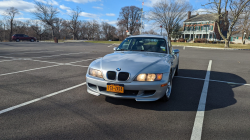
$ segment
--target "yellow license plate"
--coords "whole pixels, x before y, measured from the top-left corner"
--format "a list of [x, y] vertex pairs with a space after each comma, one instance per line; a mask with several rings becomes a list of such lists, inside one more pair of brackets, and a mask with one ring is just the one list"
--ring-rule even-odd
[[118, 84], [114, 84], [108, 83], [107, 86], [106, 91], [120, 93], [124, 93], [124, 85]]

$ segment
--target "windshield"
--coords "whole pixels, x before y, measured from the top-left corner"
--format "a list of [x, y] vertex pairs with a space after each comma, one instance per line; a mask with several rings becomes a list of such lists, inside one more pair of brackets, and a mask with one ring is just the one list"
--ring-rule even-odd
[[120, 45], [117, 49], [116, 51], [144, 51], [151, 52], [166, 53], [166, 43], [164, 39], [158, 38], [147, 38], [145, 37], [141, 38], [138, 37], [134, 38], [126, 38]]

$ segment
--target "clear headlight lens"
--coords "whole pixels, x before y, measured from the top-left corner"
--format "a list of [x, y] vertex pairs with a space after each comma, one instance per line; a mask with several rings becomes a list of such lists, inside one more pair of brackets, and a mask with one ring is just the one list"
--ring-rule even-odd
[[90, 68], [89, 71], [89, 75], [96, 77], [103, 78], [102, 72], [99, 70], [94, 69]]
[[164, 74], [139, 74], [136, 79], [136, 81], [160, 81], [162, 79], [162, 75]]

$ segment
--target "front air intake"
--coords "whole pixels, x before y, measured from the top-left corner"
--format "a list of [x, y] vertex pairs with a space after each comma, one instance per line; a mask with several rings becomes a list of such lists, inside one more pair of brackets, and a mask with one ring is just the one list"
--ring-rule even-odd
[[118, 75], [118, 80], [121, 81], [127, 81], [129, 78], [129, 73], [125, 72], [120, 72]]
[[107, 78], [110, 80], [115, 80], [116, 78], [116, 72], [112, 71], [108, 71], [107, 74]]

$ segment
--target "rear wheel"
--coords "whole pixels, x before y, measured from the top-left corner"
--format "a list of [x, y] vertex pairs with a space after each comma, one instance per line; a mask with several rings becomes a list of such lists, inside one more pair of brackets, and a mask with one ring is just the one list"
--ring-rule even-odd
[[20, 42], [20, 40], [18, 39], [16, 39], [16, 42]]
[[168, 85], [167, 84], [167, 89], [164, 96], [160, 99], [165, 102], [169, 100], [171, 94], [172, 88], [172, 72], [169, 76]]
[[32, 42], [34, 42], [34, 39], [29, 40]]

